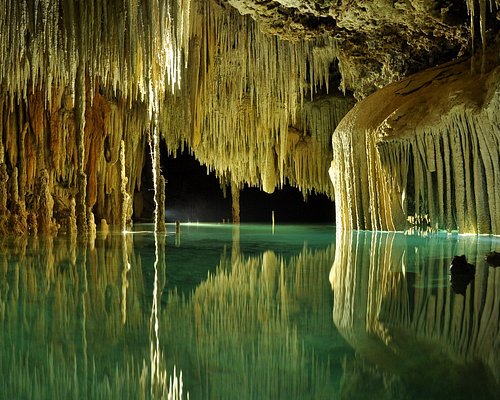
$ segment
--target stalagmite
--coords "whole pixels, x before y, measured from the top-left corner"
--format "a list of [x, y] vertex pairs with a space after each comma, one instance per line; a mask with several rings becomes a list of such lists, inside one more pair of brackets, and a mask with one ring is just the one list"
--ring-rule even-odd
[[26, 211], [25, 204], [24, 200], [20, 199], [19, 193], [18, 178], [18, 171], [16, 166], [12, 172], [9, 179], [10, 197], [10, 216], [9, 220], [7, 224], [7, 228], [13, 233], [20, 234], [28, 232], [27, 220], [28, 214]]
[[67, 229], [66, 231], [72, 236], [76, 236], [78, 232], [78, 228], [76, 214], [76, 202], [75, 198], [71, 198], [70, 201], [69, 214], [66, 221]]
[[161, 175], [160, 166], [159, 141], [160, 140], [157, 127], [152, 127], [152, 133], [149, 141], [152, 163], [152, 170], [154, 190], [154, 198], [155, 208], [154, 212], [155, 232], [165, 232], [166, 229], [165, 224], [165, 178]]
[[470, 61], [449, 63], [420, 73], [380, 90], [359, 103], [340, 123], [333, 136], [334, 155], [330, 171], [335, 190], [335, 199], [338, 225], [345, 229], [401, 230], [406, 228], [407, 224], [428, 225], [433, 228], [480, 233], [499, 233], [499, 212], [498, 151], [500, 140], [500, 122], [498, 110], [500, 105], [498, 54], [494, 49], [485, 56], [485, 73], [470, 72]]
[[38, 232], [45, 234], [54, 234], [57, 230], [53, 220], [53, 211], [54, 201], [50, 192], [50, 185], [48, 171], [43, 169], [38, 179], [36, 192], [38, 196], [37, 195], [35, 211], [38, 218], [37, 224]]
[[0, 165], [0, 214], [1, 218], [3, 218], [7, 212], [8, 190], [7, 192], [8, 186], [7, 186], [9, 178], [9, 177], [7, 173], [7, 169], [6, 165], [3, 163], [1, 164]]

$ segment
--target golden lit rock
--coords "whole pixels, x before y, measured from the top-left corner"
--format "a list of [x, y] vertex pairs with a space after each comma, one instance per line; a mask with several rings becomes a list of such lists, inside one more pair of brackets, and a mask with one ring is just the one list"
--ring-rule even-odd
[[337, 222], [345, 229], [404, 230], [407, 223], [428, 225], [434, 228], [452, 230], [456, 229], [463, 233], [500, 233], [498, 165], [500, 129], [499, 109], [500, 105], [500, 70], [497, 51], [485, 57], [447, 64], [416, 74], [376, 92], [356, 105], [339, 124], [333, 136], [334, 155], [331, 168], [331, 175], [335, 190]]

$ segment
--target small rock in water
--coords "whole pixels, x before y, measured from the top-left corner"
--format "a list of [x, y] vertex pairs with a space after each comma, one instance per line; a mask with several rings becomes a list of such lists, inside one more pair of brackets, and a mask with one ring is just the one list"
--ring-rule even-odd
[[475, 266], [471, 264], [467, 263], [467, 261], [465, 255], [461, 255], [463, 256], [454, 256], [450, 266], [450, 272], [452, 275], [455, 274], [474, 274], [475, 272]]
[[487, 253], [485, 257], [486, 262], [491, 266], [495, 267], [500, 266], [500, 253], [495, 251], [493, 251], [488, 253]]
[[475, 269], [474, 265], [467, 263], [465, 255], [460, 256], [455, 256], [452, 261], [450, 267], [450, 277], [451, 287], [453, 291], [457, 294], [465, 295], [467, 287], [474, 278], [475, 273]]

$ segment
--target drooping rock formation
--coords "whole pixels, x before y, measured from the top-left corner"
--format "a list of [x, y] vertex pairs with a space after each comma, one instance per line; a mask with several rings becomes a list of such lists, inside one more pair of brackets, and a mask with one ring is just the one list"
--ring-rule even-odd
[[335, 190], [337, 221], [344, 229], [405, 230], [407, 222], [428, 225], [441, 229], [457, 229], [461, 232], [500, 233], [499, 150], [500, 144], [500, 69], [497, 50], [483, 58], [451, 63], [428, 70], [386, 87], [363, 100], [341, 121], [333, 136], [334, 155], [330, 172]]
[[[329, 139], [337, 124], [354, 103], [351, 92], [359, 99], [388, 84], [416, 72], [494, 42], [500, 26], [496, 18], [499, 1], [464, 1], [459, 4], [447, 0], [375, 1], [370, 2], [298, 0], [290, 1], [220, 0], [55, 1], [23, 2], [0, 1], [0, 65], [0, 164], [12, 194], [1, 211], [0, 232], [27, 232], [34, 224], [36, 180], [43, 170], [48, 171], [55, 226], [64, 229], [74, 200], [78, 231], [92, 231], [95, 220], [123, 227], [130, 219], [130, 207], [125, 203], [143, 189], [141, 179], [149, 133], [156, 132], [166, 143], [170, 153], [185, 147], [226, 185], [230, 181], [239, 187], [254, 186], [269, 192], [286, 184], [299, 188], [306, 196], [313, 191], [335, 197], [327, 171], [332, 152]], [[125, 170], [119, 161], [121, 140], [124, 144]]]
[[[358, 98], [362, 98], [376, 90], [419, 70], [441, 63], [469, 51], [468, 46], [471, 41], [469, 23], [468, 8], [480, 8], [475, 1], [454, 2], [447, 0], [421, 0], [399, 1], [374, 0], [370, 1], [268, 0], [261, 1], [249, 0], [225, 0], [244, 14], [250, 15], [257, 20], [266, 32], [280, 35], [291, 40], [304, 37], [315, 37], [327, 34], [337, 39], [338, 55], [344, 88], [352, 90]], [[481, 11], [486, 10], [486, 1], [481, 1]], [[479, 19], [476, 11], [475, 22]], [[494, 20], [494, 14], [488, 17]]]
[[[1, 4], [7, 11], [1, 17], [2, 61], [0, 69], [1, 133], [0, 164], [5, 164], [6, 177], [18, 194], [13, 201], [6, 201], [4, 221], [15, 215], [18, 232], [28, 231], [25, 220], [34, 209], [29, 199], [36, 197], [35, 181], [43, 169], [48, 172], [55, 222], [63, 228], [74, 198], [79, 231], [84, 232], [92, 228], [93, 219], [121, 227], [130, 220], [128, 199], [142, 189], [141, 179], [149, 133], [155, 132], [166, 141], [170, 153], [187, 146], [199, 161], [215, 171], [222, 184], [231, 179], [238, 187], [257, 186], [269, 192], [288, 183], [301, 189], [305, 196], [312, 191], [334, 195], [326, 170], [331, 157], [330, 136], [333, 129], [354, 102], [335, 91], [337, 77], [335, 40], [327, 36], [292, 43], [262, 33], [256, 23], [231, 8], [225, 8], [212, 1], [173, 0], [154, 2], [143, 0], [124, 4], [118, 1], [58, 2], [53, 4], [22, 2]], [[120, 144], [124, 142], [125, 170], [120, 162]], [[2, 232], [12, 232], [11, 224], [2, 223]], [[17, 169], [16, 186], [13, 177]]]

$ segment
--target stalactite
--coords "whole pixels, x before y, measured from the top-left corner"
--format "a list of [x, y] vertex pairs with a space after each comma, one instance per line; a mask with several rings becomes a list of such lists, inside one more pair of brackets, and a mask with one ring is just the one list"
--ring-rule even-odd
[[[489, 7], [489, 12], [493, 14], [496, 10], [500, 10], [500, 0], [466, 0], [467, 9], [470, 17], [470, 27], [472, 47], [473, 53], [475, 46], [475, 39], [477, 19], [479, 20], [479, 31], [481, 39], [482, 49], [483, 54], [486, 50], [487, 42], [486, 32], [487, 28], [486, 29], [487, 10]], [[478, 18], [476, 12], [479, 11]]]
[[165, 179], [163, 175], [160, 175], [158, 181], [157, 191], [155, 195], [158, 206], [157, 219], [156, 228], [157, 232], [166, 232], [165, 217]]
[[149, 139], [149, 144], [152, 162], [152, 169], [154, 192], [154, 199], [155, 207], [154, 214], [155, 232], [165, 232], [166, 228], [164, 215], [165, 211], [165, 180], [160, 171], [160, 162], [159, 141], [160, 139], [157, 126], [153, 126], [151, 136]]
[[86, 200], [87, 178], [85, 171], [85, 113], [86, 99], [85, 76], [84, 66], [79, 65], [75, 83], [75, 122], [77, 153], [77, 191], [76, 202], [77, 224], [79, 233], [85, 235], [88, 230]]
[[121, 184], [120, 189], [122, 197], [121, 202], [121, 223], [120, 227], [122, 232], [125, 232], [129, 223], [132, 213], [131, 200], [130, 196], [127, 191], [127, 187], [128, 179], [126, 175], [125, 145], [125, 143], [122, 139], [120, 149], [120, 156]]
[[353, 103], [324, 95], [332, 90], [330, 71], [337, 57], [337, 42], [328, 36], [293, 43], [263, 34], [253, 20], [213, 1], [159, 0], [154, 3], [144, 0], [126, 2], [94, 0], [89, 2], [62, 1], [33, 3], [23, 0], [14, 5], [0, 0], [0, 8], [7, 11], [0, 16], [0, 79], [2, 94], [0, 101], [2, 134], [0, 158], [4, 159], [9, 177], [16, 166], [20, 198], [29, 214], [36, 180], [42, 170], [47, 168], [53, 185], [50, 190], [54, 201], [54, 217], [59, 224], [69, 226], [65, 221], [71, 210], [71, 198], [75, 199], [79, 230], [93, 229], [92, 220], [105, 218], [109, 224], [122, 225], [122, 181], [119, 160], [121, 140], [125, 141], [125, 157], [127, 161], [127, 194], [141, 189], [141, 176], [148, 130], [154, 124], [171, 152], [185, 146], [221, 178], [230, 174], [240, 188], [245, 184], [272, 191], [288, 182], [307, 194], [314, 191], [333, 196], [325, 163], [331, 152], [328, 139], [340, 117]]
[[[315, 113], [315, 101], [311, 101], [312, 106], [306, 105], [306, 98], [316, 99], [318, 94], [328, 92], [330, 80], [329, 69], [336, 59], [337, 51], [335, 40], [327, 36], [315, 40], [292, 43], [263, 34], [253, 20], [228, 8], [224, 9], [211, 2], [196, 3], [190, 13], [199, 22], [191, 24], [195, 41], [190, 55], [189, 76], [191, 101], [183, 115], [190, 115], [193, 121], [192, 130], [183, 134], [196, 158], [220, 177], [230, 174], [240, 186], [244, 184], [260, 187], [269, 193], [287, 181], [307, 194], [312, 190], [333, 195], [323, 159], [328, 159], [331, 152], [329, 139], [334, 127], [330, 119], [332, 115], [346, 112], [352, 102], [347, 100], [344, 107], [332, 100], [333, 109], [328, 108], [328, 100], [323, 101], [322, 110], [328, 114], [319, 121], [308, 117]], [[305, 136], [311, 136], [311, 145], [296, 150], [291, 144], [290, 129], [294, 129], [299, 122]], [[181, 126], [175, 130], [187, 128], [181, 119]]]
[[0, 8], [7, 11], [1, 15], [2, 37], [2, 66], [0, 78], [5, 84], [7, 92], [27, 95], [30, 85], [36, 86], [42, 82], [47, 84], [46, 103], [51, 103], [53, 96], [53, 86], [67, 86], [76, 80], [79, 65], [85, 65], [91, 82], [90, 91], [94, 90], [94, 78], [98, 77], [107, 86], [111, 87], [115, 93], [119, 91], [132, 101], [146, 99], [152, 103], [164, 96], [166, 84], [173, 91], [178, 85], [182, 66], [183, 56], [189, 42], [190, 0], [162, 0], [153, 5], [144, 0], [125, 2], [116, 0], [108, 1], [99, 0], [82, 2], [71, 1], [39, 2], [20, 1], [13, 5], [8, 1], [2, 0]]
[[330, 172], [334, 185], [338, 221], [343, 228], [393, 230], [405, 229], [407, 224], [428, 225], [435, 229], [457, 229], [461, 232], [498, 233], [498, 206], [499, 202], [497, 177], [498, 145], [500, 138], [500, 122], [496, 111], [500, 105], [497, 55], [494, 49], [486, 58], [484, 73], [470, 72], [468, 62], [452, 63], [417, 74], [381, 90], [357, 105], [343, 120], [333, 135], [334, 155]]

